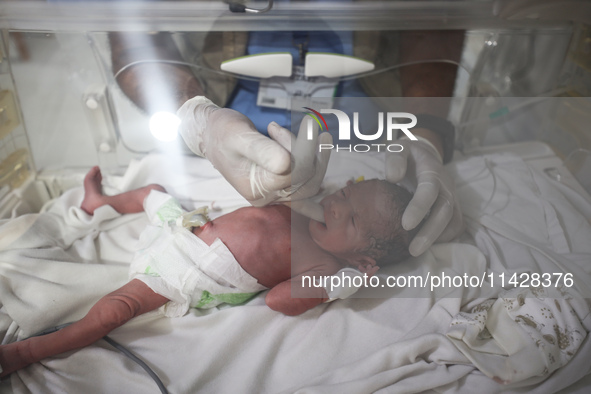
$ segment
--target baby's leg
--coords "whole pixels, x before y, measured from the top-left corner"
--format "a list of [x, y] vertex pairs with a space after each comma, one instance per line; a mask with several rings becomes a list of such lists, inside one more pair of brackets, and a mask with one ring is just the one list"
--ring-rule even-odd
[[126, 285], [104, 297], [95, 304], [83, 319], [56, 332], [46, 335], [27, 339], [22, 341], [0, 346], [0, 365], [3, 371], [0, 375], [2, 377], [43, 359], [69, 351], [82, 348], [95, 342], [133, 318], [142, 314], [158, 308], [166, 303], [168, 299], [154, 292], [141, 281], [134, 279]]
[[87, 213], [92, 215], [96, 209], [104, 205], [110, 205], [121, 214], [143, 212], [143, 201], [150, 191], [155, 189], [164, 192], [166, 191], [161, 185], [153, 184], [137, 189], [112, 196], [107, 196], [102, 194], [102, 176], [99, 167], [95, 166], [89, 171], [84, 180], [84, 184], [85, 196], [81, 204], [81, 209]]

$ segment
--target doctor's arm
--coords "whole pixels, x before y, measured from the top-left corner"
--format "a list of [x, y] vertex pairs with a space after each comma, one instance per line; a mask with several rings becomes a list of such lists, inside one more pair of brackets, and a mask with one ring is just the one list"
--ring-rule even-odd
[[145, 284], [139, 280], [135, 279], [119, 289], [105, 296], [95, 304], [84, 318], [58, 331], [46, 335], [29, 338], [22, 341], [0, 346], [0, 365], [3, 370], [0, 377], [4, 377], [29, 365], [49, 357], [88, 346], [97, 341], [135, 317], [156, 309], [168, 302], [168, 299], [154, 292]]
[[190, 68], [183, 65], [160, 62], [154, 60], [183, 61], [183, 60], [170, 33], [160, 32], [154, 34], [139, 32], [109, 33], [109, 41], [111, 49], [112, 71], [117, 76], [116, 81], [127, 97], [142, 110], [149, 114], [160, 111], [168, 111], [173, 113], [185, 102], [190, 98], [204, 94], [202, 87]]

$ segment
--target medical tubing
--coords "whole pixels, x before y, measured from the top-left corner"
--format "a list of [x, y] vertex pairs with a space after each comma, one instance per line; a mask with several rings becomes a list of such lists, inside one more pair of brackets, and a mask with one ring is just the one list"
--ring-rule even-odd
[[[145, 370], [148, 375], [152, 378], [160, 390], [161, 394], [169, 394], [166, 388], [156, 373], [143, 361], [122, 345], [118, 343], [112, 339], [108, 336], [104, 336], [103, 339], [118, 351], [136, 363]], [[66, 323], [45, 330], [31, 336], [30, 338], [35, 337], [46, 335], [60, 330], [72, 324], [73, 323]]]
[[64, 323], [66, 324], [59, 325], [45, 330], [35, 334], [28, 338], [43, 336], [60, 330], [72, 324], [73, 323]]
[[[232, 76], [238, 79], [257, 82], [258, 82], [264, 78], [255, 78], [229, 72], [215, 70], [187, 62], [181, 61], [161, 59], [145, 59], [147, 60], [142, 60], [131, 62], [122, 67], [114, 76], [115, 81], [122, 72], [136, 65], [151, 63], [159, 63], [180, 65], [225, 76]], [[427, 60], [415, 61], [402, 63], [381, 69], [360, 73], [345, 77], [338, 78], [334, 79], [338, 82], [346, 81], [370, 76], [408, 66], [431, 63], [442, 63], [455, 65], [462, 69], [471, 77], [471, 72], [466, 67], [460, 63], [449, 59], [429, 59]]]
[[381, 69], [370, 71], [363, 73], [356, 74], [351, 76], [345, 77], [340, 78], [339, 81], [345, 81], [358, 78], [366, 77], [397, 69], [399, 68], [421, 64], [434, 63], [442, 63], [455, 65], [464, 70], [471, 77], [471, 72], [463, 65], [459, 62], [447, 59], [427, 59], [429, 60], [414, 61], [410, 62], [402, 63]]
[[103, 339], [112, 346], [120, 352], [142, 367], [154, 381], [157, 385], [160, 390], [162, 394], [169, 394], [166, 388], [160, 379], [154, 371], [144, 362], [123, 346], [118, 343], [106, 335]]
[[160, 63], [178, 65], [186, 66], [188, 67], [197, 69], [201, 71], [206, 71], [225, 76], [230, 75], [239, 78], [247, 80], [256, 82], [260, 80], [259, 78], [255, 78], [242, 76], [228, 72], [216, 70], [196, 65], [188, 62], [182, 61], [162, 59], [145, 59], [131, 62], [120, 68], [114, 75], [114, 79], [117, 80], [121, 73], [134, 66], [142, 64], [156, 63]]
[[[120, 69], [114, 75], [114, 80], [116, 80], [122, 72], [132, 67], [140, 64], [157, 63], [161, 63], [179, 65], [185, 66], [199, 70], [213, 73], [224, 76], [231, 76], [240, 79], [253, 82], [259, 82], [263, 79], [261, 78], [250, 77], [225, 71], [220, 71], [196, 65], [188, 62], [172, 60], [158, 59], [145, 59], [147, 60], [142, 60], [131, 62], [127, 64]], [[286, 90], [285, 84], [278, 81], [271, 81], [271, 83], [279, 86]]]

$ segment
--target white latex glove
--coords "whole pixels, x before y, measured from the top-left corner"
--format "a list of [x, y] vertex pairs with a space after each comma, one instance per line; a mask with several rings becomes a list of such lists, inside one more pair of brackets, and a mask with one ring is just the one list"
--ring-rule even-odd
[[291, 179], [289, 186], [278, 193], [287, 196], [278, 198], [276, 201], [284, 203], [297, 212], [318, 221], [324, 222], [324, 211], [321, 205], [309, 199], [317, 194], [325, 175], [330, 157], [331, 150], [325, 150], [317, 154], [319, 144], [332, 144], [333, 140], [329, 133], [322, 133], [318, 137], [318, 127], [316, 123], [312, 122], [313, 135], [311, 140], [307, 140], [307, 121], [311, 120], [304, 118], [301, 123], [297, 138], [293, 133], [273, 122], [268, 127], [269, 134], [275, 134], [275, 140], [292, 153]]
[[415, 188], [414, 195], [404, 212], [402, 219], [402, 225], [407, 231], [415, 228], [430, 211], [429, 217], [411, 242], [409, 250], [414, 257], [423, 253], [435, 242], [445, 242], [451, 240], [461, 232], [463, 228], [462, 214], [455, 196], [455, 184], [443, 166], [441, 157], [434, 147], [422, 139], [418, 141], [400, 140], [395, 142], [404, 146], [403, 152], [389, 154], [386, 158], [386, 179], [394, 184], [404, 180], [411, 182], [411, 186]]
[[187, 101], [177, 112], [181, 120], [179, 131], [190, 149], [196, 154], [207, 158], [230, 183], [243, 196], [254, 206], [262, 206], [274, 202], [291, 202], [292, 208], [314, 219], [324, 221], [322, 209], [319, 205], [305, 199], [316, 194], [324, 177], [330, 156], [330, 150], [323, 151], [321, 155], [317, 155], [318, 143], [332, 143], [332, 137], [327, 133], [323, 133], [318, 139], [316, 126], [314, 130], [314, 138], [308, 142], [305, 131], [299, 133], [297, 140], [290, 131], [273, 122], [268, 125], [269, 138], [258, 132], [252, 123], [245, 115], [233, 110], [220, 108], [203, 96], [198, 96]]

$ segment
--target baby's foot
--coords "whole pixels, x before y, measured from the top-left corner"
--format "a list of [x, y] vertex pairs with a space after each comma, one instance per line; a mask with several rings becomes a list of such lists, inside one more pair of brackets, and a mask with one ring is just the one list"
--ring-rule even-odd
[[105, 204], [101, 185], [102, 179], [102, 175], [98, 166], [95, 166], [89, 171], [84, 180], [84, 185], [85, 195], [80, 207], [83, 210], [91, 216], [97, 208]]

